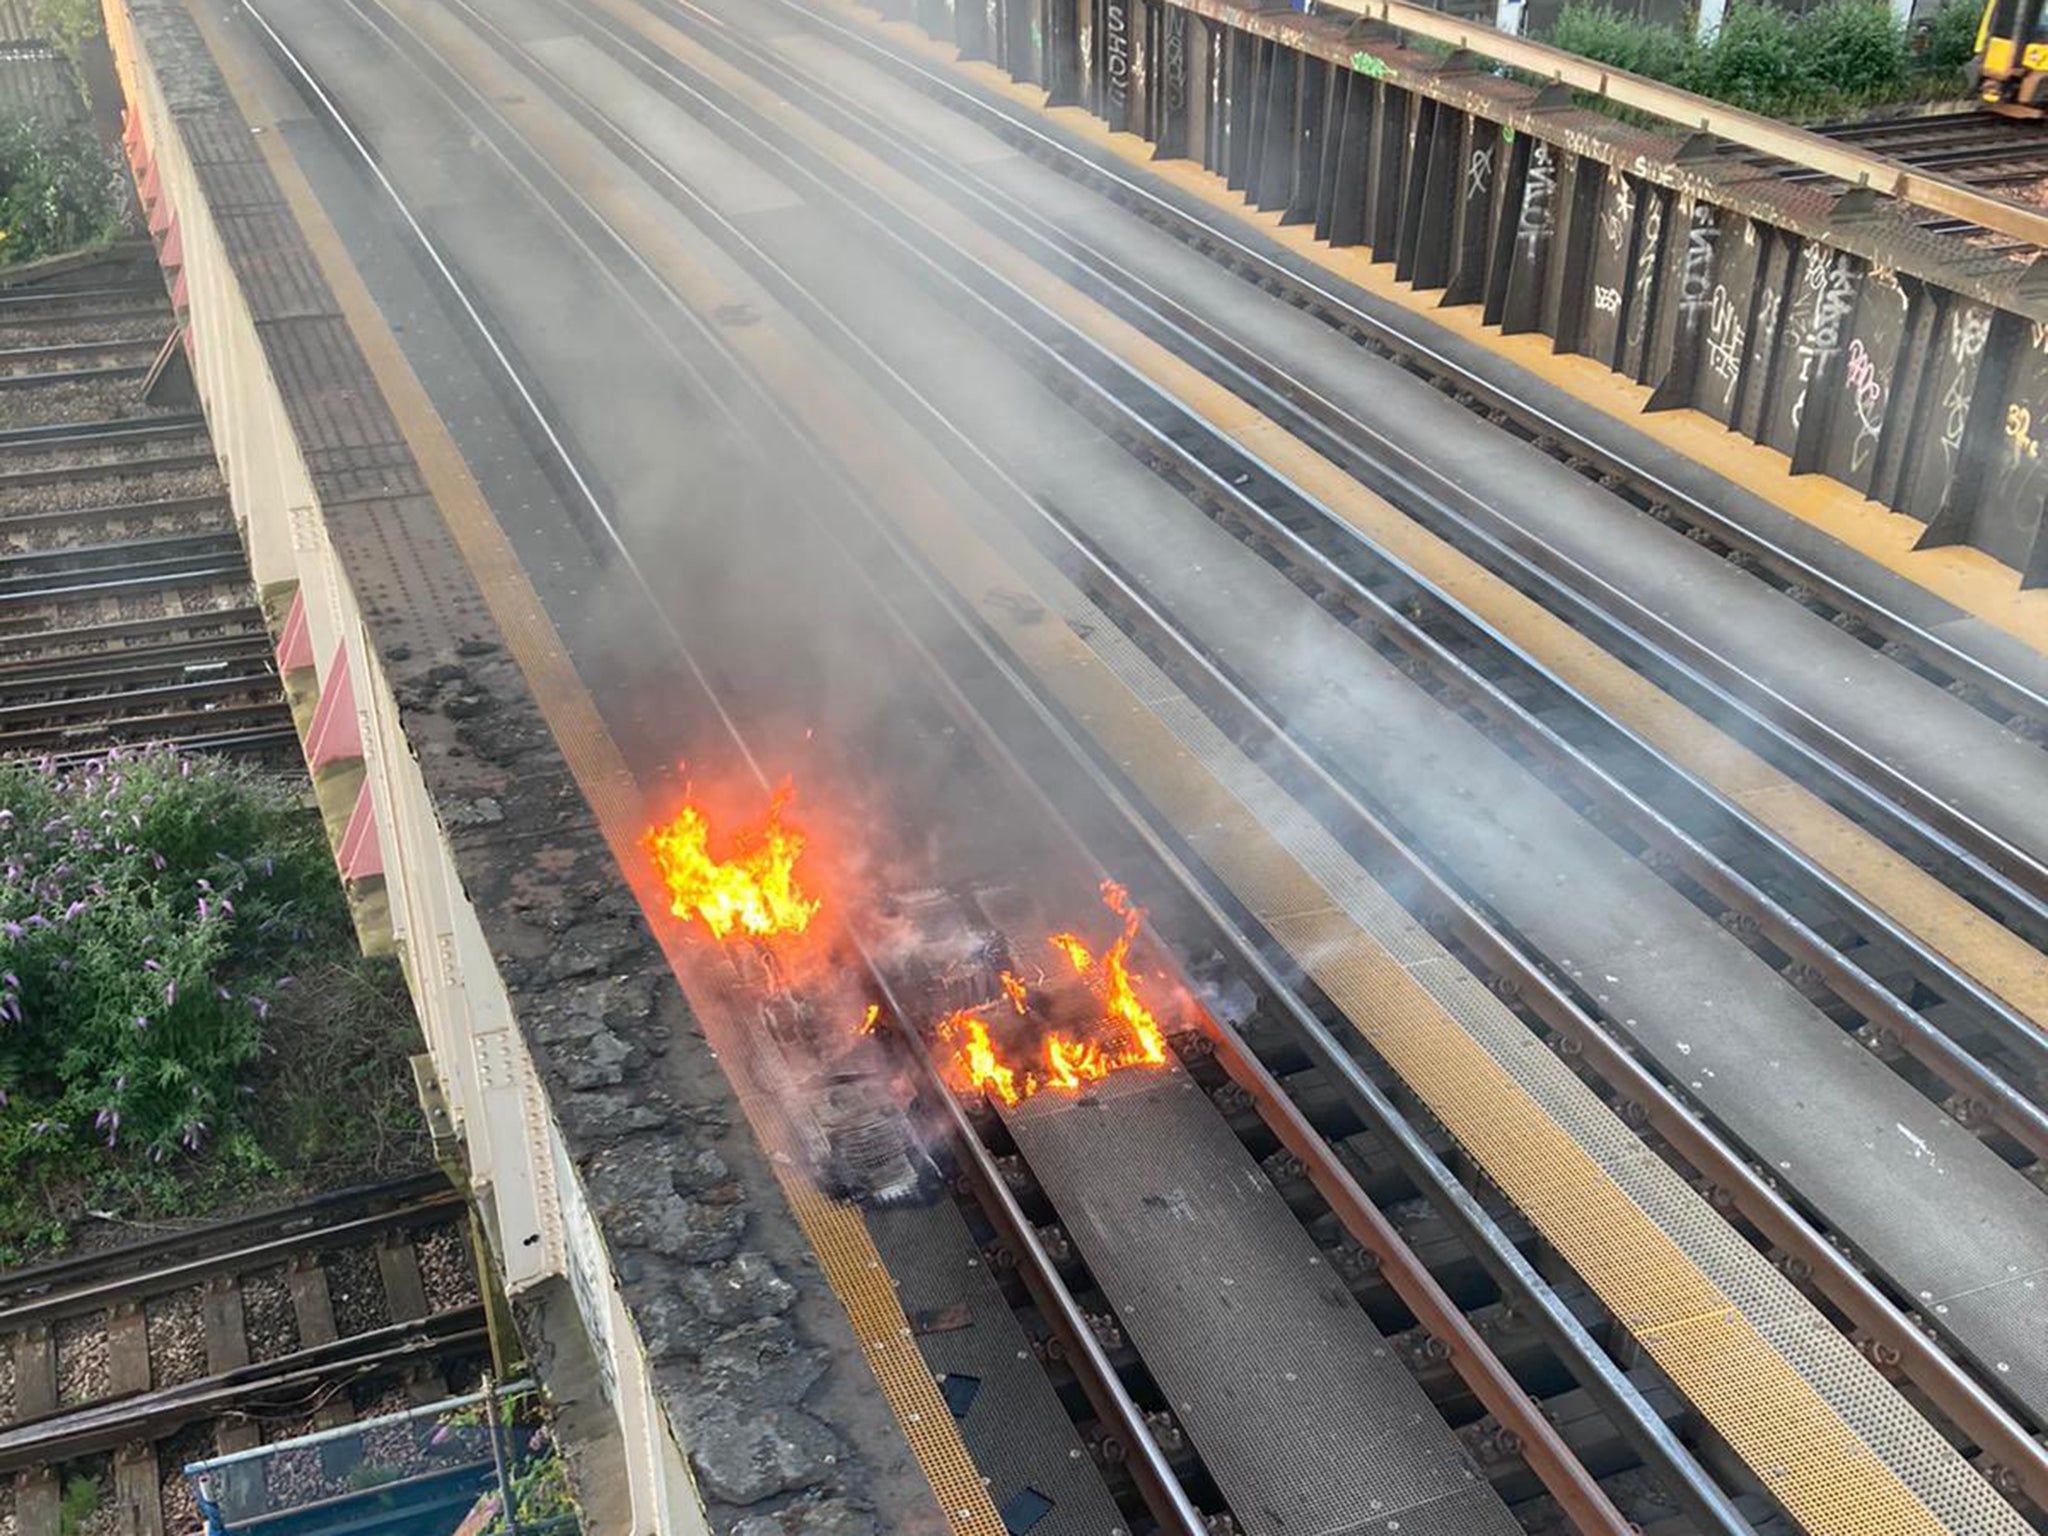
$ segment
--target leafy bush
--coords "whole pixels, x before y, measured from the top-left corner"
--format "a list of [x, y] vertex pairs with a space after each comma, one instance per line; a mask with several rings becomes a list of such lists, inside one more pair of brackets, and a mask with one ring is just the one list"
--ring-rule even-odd
[[1895, 94], [1906, 81], [1907, 56], [1903, 36], [1885, 0], [1833, 0], [1800, 18], [1794, 28], [1797, 63], [1815, 87], [1857, 97], [1882, 98]]
[[1961, 73], [1974, 57], [1982, 10], [1976, 0], [1949, 0], [1928, 21], [1923, 48], [1915, 60], [1915, 68], [1930, 75], [1955, 77], [1960, 83]]
[[0, 266], [25, 262], [112, 240], [125, 232], [128, 206], [122, 169], [105, 154], [89, 126], [81, 125], [57, 133], [35, 119], [17, 118], [0, 120]]
[[1702, 66], [1702, 50], [1690, 35], [1607, 7], [1573, 4], [1567, 5], [1555, 24], [1550, 41], [1556, 46], [1604, 64], [1687, 88], [1695, 88]]
[[1804, 72], [1793, 18], [1770, 3], [1748, 3], [1731, 6], [1708, 48], [1702, 91], [1732, 104], [1766, 112], [1795, 94]]
[[1961, 70], [1973, 54], [1978, 9], [1973, 0], [1952, 0], [1931, 19], [1926, 37], [1911, 48], [1885, 0], [1832, 0], [1803, 15], [1794, 15], [1768, 0], [1736, 0], [1711, 38], [1701, 43], [1682, 31], [1600, 5], [1573, 2], [1562, 11], [1549, 40], [1583, 56], [1771, 116], [1812, 117], [1910, 96], [1947, 94], [1961, 87]]
[[283, 785], [250, 772], [162, 748], [109, 755], [70, 770], [18, 763], [0, 765], [0, 1131], [0, 1170], [96, 1148], [105, 1156], [134, 1154], [155, 1162], [196, 1151], [243, 1118], [243, 1079], [261, 1046], [263, 1020], [302, 956], [350, 928], [321, 826]]

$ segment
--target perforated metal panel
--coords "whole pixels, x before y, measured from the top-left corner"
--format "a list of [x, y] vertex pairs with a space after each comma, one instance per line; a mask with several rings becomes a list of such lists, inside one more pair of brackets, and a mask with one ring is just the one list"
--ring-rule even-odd
[[[1068, 648], [986, 607], [983, 615], [1041, 672], [1232, 891], [1270, 929], [1633, 1332], [1703, 1414], [1810, 1530], [1845, 1535], [1947, 1531], [2026, 1536], [2022, 1520], [1817, 1313], [1479, 984], [1352, 863], [1334, 839], [1241, 753], [1087, 600], [1030, 559], [1030, 586], [1087, 638], [1104, 669], [1074, 668]], [[1153, 704], [1147, 712], [1114, 703], [1126, 689]]]
[[[1408, 1372], [1200, 1088], [1176, 1068], [1117, 1074], [1084, 1096], [1039, 1095], [1005, 1116], [1020, 1148], [1066, 1220], [1067, 1229], [1239, 1519], [1250, 1533], [1338, 1533], [1439, 1528], [1479, 1536], [1510, 1536], [1519, 1529]], [[1410, 1523], [1455, 1518], [1453, 1525]]]

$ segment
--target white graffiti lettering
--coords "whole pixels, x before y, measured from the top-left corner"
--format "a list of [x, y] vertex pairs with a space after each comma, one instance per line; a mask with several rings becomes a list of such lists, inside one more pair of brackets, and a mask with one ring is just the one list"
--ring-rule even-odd
[[1717, 284], [1713, 290], [1708, 330], [1706, 359], [1710, 371], [1722, 381], [1722, 405], [1725, 410], [1729, 404], [1741, 370], [1745, 337], [1741, 318], [1724, 285]]
[[1604, 236], [1609, 247], [1616, 252], [1624, 252], [1633, 223], [1635, 207], [1633, 188], [1625, 175], [1616, 175], [1613, 184], [1613, 194], [1602, 216]]
[[1493, 146], [1474, 146], [1468, 162], [1464, 196], [1467, 202], [1483, 200], [1486, 196], [1490, 186], [1493, 165]]
[[1528, 260], [1535, 261], [1552, 230], [1556, 176], [1552, 153], [1548, 145], [1539, 140], [1533, 144], [1526, 174], [1517, 238]]
[[1851, 470], [1860, 470], [1877, 447], [1883, 424], [1884, 381], [1879, 374], [1875, 360], [1869, 354], [1861, 337], [1850, 340], [1845, 370], [1845, 380], [1857, 422], [1857, 436], [1851, 448]]
[[1619, 315], [1621, 307], [1621, 294], [1619, 289], [1596, 284], [1593, 291], [1593, 302], [1596, 312]]
[[1695, 205], [1688, 228], [1686, 252], [1681, 273], [1680, 296], [1680, 314], [1690, 323], [1696, 323], [1697, 315], [1712, 303], [1711, 280], [1720, 231], [1712, 205], [1701, 203]]

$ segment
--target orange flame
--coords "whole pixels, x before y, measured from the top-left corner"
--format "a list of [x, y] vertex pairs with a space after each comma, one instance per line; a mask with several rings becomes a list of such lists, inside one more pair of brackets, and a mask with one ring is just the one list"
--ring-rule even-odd
[[1072, 1090], [1107, 1076], [1116, 1066], [1097, 1044], [1083, 1040], [1071, 1040], [1054, 1033], [1046, 1038], [1045, 1050], [1048, 1072], [1047, 1087]]
[[866, 1006], [861, 1024], [858, 1032], [863, 1035], [870, 1035], [874, 1033], [880, 1022], [880, 1008], [878, 1004], [871, 1003]]
[[1000, 973], [999, 980], [1005, 994], [1017, 1014], [1022, 1015], [1027, 1012], [1028, 996], [1026, 985], [1012, 973], [1006, 970]]
[[1008, 1105], [1016, 1104], [1036, 1087], [1035, 1081], [1027, 1074], [1021, 1087], [1015, 1070], [1001, 1062], [985, 1023], [970, 1012], [963, 1010], [952, 1015], [940, 1025], [939, 1032], [942, 1038], [958, 1042], [953, 1062], [963, 1087], [993, 1093]]
[[702, 920], [716, 937], [724, 939], [736, 932], [755, 937], [802, 933], [822, 904], [803, 895], [795, 880], [794, 868], [806, 844], [802, 834], [782, 823], [781, 812], [794, 793], [786, 787], [774, 794], [763, 823], [735, 834], [725, 859], [711, 856], [709, 823], [700, 808], [688, 803], [668, 825], [649, 829], [643, 840], [669, 891], [672, 915]]
[[1048, 942], [1054, 947], [1062, 951], [1072, 966], [1076, 974], [1085, 976], [1092, 963], [1091, 953], [1083, 941], [1069, 931], [1050, 936]]
[[[1051, 936], [1048, 942], [1066, 956], [1075, 973], [1100, 996], [1105, 1021], [1124, 1037], [1116, 1042], [1051, 1032], [1041, 1040], [1042, 1071], [1006, 1063], [985, 1022], [972, 1010], [957, 1011], [939, 1025], [939, 1036], [955, 1046], [951, 1065], [954, 1083], [964, 1090], [991, 1093], [1010, 1106], [1041, 1090], [1074, 1091], [1124, 1068], [1163, 1064], [1167, 1058], [1165, 1033], [1139, 996], [1128, 968], [1128, 954], [1144, 915], [1120, 885], [1106, 881], [1101, 890], [1106, 905], [1123, 919], [1122, 932], [1098, 961], [1082, 939], [1069, 931]], [[1028, 992], [1024, 983], [1007, 970], [999, 977], [1005, 997], [1018, 1015], [1027, 1015]]]

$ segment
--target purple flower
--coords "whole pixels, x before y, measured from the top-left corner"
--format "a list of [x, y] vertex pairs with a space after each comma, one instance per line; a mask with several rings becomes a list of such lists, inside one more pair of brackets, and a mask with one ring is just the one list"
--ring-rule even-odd
[[63, 915], [63, 921], [71, 921], [88, 909], [88, 903], [83, 900], [75, 900], [68, 905]]
[[232, 993], [224, 986], [216, 985], [217, 998], [223, 1001], [232, 1000]]
[[267, 1020], [268, 1006], [267, 1001], [259, 997], [249, 999], [252, 1008], [259, 1020]]
[[145, 970], [153, 972], [161, 972], [162, 968], [160, 962], [152, 958], [146, 958], [142, 963]]
[[4, 1088], [0, 1088], [0, 1108], [6, 1108], [9, 1102], [9, 1092]]
[[295, 985], [295, 977], [291, 975], [279, 977], [275, 984], [276, 990], [284, 990]]
[[167, 1008], [174, 1006], [177, 994], [177, 984], [175, 978], [167, 982], [164, 990], [165, 1004]]
[[0, 974], [0, 982], [11, 988], [19, 988], [21, 984], [17, 974], [10, 972]]
[[20, 923], [9, 920], [0, 923], [0, 932], [4, 932], [8, 938], [18, 940], [24, 936], [25, 930]]
[[115, 1087], [116, 1092], [120, 1092], [125, 1090], [127, 1082], [125, 1074], [117, 1076]]
[[207, 921], [210, 915], [208, 902], [202, 897], [198, 899], [197, 906], [198, 915], [201, 921]]
[[209, 881], [204, 878], [199, 878], [196, 882], [197, 889], [210, 894], [213, 891]]
[[166, 866], [166, 862], [163, 856], [159, 853], [153, 852], [151, 856], [155, 869], [161, 872]]
[[222, 916], [233, 916], [235, 911], [232, 901], [225, 897], [221, 897], [219, 905]]
[[151, 1026], [151, 1020], [146, 1016], [136, 1016], [134, 1023], [134, 1027], [139, 1031], [147, 1031]]

